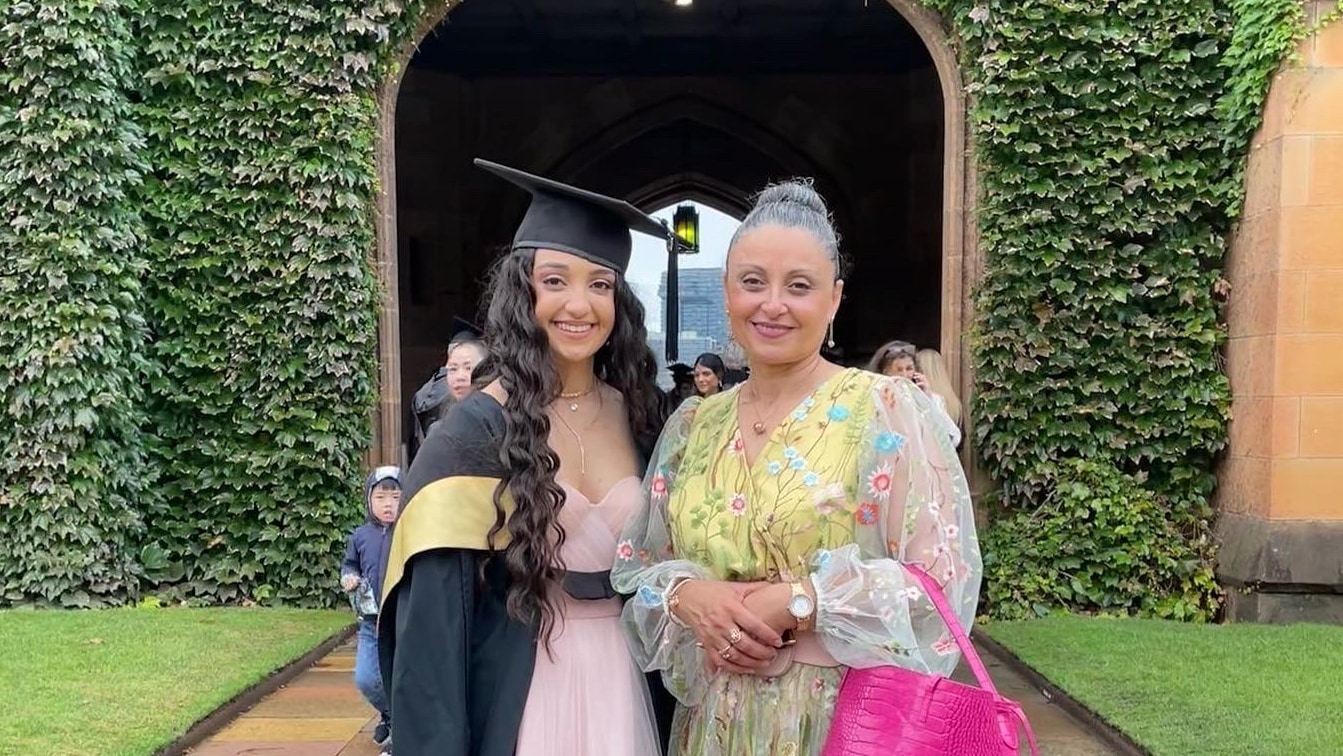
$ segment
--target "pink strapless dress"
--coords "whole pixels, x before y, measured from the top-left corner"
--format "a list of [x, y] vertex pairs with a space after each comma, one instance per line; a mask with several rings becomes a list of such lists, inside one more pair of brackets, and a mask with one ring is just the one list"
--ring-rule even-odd
[[[518, 739], [516, 756], [656, 756], [660, 755], [656, 726], [644, 676], [634, 663], [620, 623], [622, 600], [578, 601], [556, 589], [560, 604], [549, 656], [539, 647]], [[571, 486], [563, 485], [567, 498], [560, 517], [567, 536], [560, 552], [567, 569], [584, 572], [610, 570], [614, 564], [618, 539], [627, 520], [642, 502], [640, 479], [631, 476], [616, 483], [601, 501], [593, 503]]]

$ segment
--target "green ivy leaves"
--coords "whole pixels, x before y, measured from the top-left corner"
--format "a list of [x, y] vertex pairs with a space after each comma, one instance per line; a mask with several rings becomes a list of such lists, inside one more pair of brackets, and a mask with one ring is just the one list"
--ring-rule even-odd
[[998, 515], [984, 540], [987, 597], [994, 616], [1004, 619], [1019, 619], [1048, 613], [1059, 607], [1114, 614], [1135, 614], [1190, 621], [1206, 621], [1216, 614], [1220, 593], [1209, 561], [1210, 543], [1205, 534], [1185, 532], [1170, 514], [1169, 502], [1155, 496], [1138, 478], [1120, 473], [1107, 465], [1073, 458], [1057, 466], [1052, 490], [1038, 508], [1017, 509]]
[[156, 273], [146, 285], [153, 358], [163, 369], [151, 384], [150, 458], [163, 475], [142, 558], [159, 593], [201, 602], [251, 600], [312, 605], [332, 602], [334, 571], [349, 530], [365, 516], [359, 495], [362, 456], [368, 445], [375, 376], [377, 283], [372, 267], [378, 62], [417, 13], [388, 2], [287, 3], [268, 8], [223, 0], [201, 0], [141, 18], [140, 114], [156, 170], [144, 186], [143, 199], [151, 240], [146, 251]]
[[[165, 595], [204, 602], [256, 600], [324, 605], [345, 533], [363, 516], [357, 493], [374, 392], [377, 284], [371, 263], [378, 91], [437, 4], [421, 0], [342, 0], [258, 4], [242, 0], [17, 2], [0, 19], [0, 201], [8, 212], [0, 233], [0, 472], [0, 539], [6, 543], [0, 602], [84, 606], [125, 601], [143, 580]], [[1224, 445], [1230, 391], [1219, 368], [1218, 271], [1239, 205], [1246, 144], [1259, 116], [1269, 77], [1300, 36], [1303, 20], [1295, 0], [1109, 0], [925, 0], [947, 18], [961, 47], [982, 193], [979, 226], [988, 269], [977, 295], [975, 415], [979, 446], [1012, 507], [986, 536], [991, 568], [990, 596], [1003, 615], [1054, 605], [1202, 618], [1215, 606], [1208, 529], [1212, 455]], [[1112, 531], [1086, 539], [1076, 532], [1078, 517]]]
[[[1016, 617], [1031, 607], [1129, 611], [1197, 619], [1211, 617], [1217, 606], [1209, 531], [1213, 457], [1225, 444], [1231, 391], [1218, 361], [1226, 332], [1219, 319], [1219, 272], [1233, 220], [1238, 215], [1248, 141], [1260, 117], [1269, 78], [1296, 38], [1301, 5], [1290, 0], [1051, 2], [929, 0], [951, 19], [962, 48], [982, 193], [979, 226], [988, 266], [976, 300], [977, 321], [972, 341], [978, 381], [974, 411], [979, 449], [1010, 505], [986, 535], [993, 612]], [[1129, 537], [1112, 544], [1094, 530], [1097, 519], [1115, 519]], [[1144, 507], [1161, 513], [1160, 521], [1118, 522]], [[1066, 564], [1090, 563], [1091, 576], [1064, 578]], [[1072, 523], [1086, 507], [1091, 525]]]
[[0, 198], [9, 212], [0, 233], [0, 352], [1, 448], [0, 537], [6, 544], [0, 602], [90, 606], [133, 598], [140, 581], [168, 597], [207, 603], [250, 600], [329, 605], [335, 568], [348, 530], [364, 518], [359, 493], [374, 394], [378, 287], [372, 264], [378, 88], [421, 26], [428, 3], [369, 0], [260, 5], [240, 0], [196, 0], [167, 4], [91, 0], [75, 3], [11, 2], [0, 21]]
[[0, 231], [0, 441], [0, 542], [5, 543], [0, 576], [0, 605], [91, 607], [120, 603], [135, 595], [139, 575], [133, 547], [143, 530], [141, 504], [149, 477], [143, 453], [143, 376], [150, 372], [145, 353], [143, 224], [131, 197], [143, 173], [143, 138], [121, 85], [131, 77], [132, 53], [128, 7], [114, 0], [74, 3], [10, 3], [0, 19], [0, 205], [6, 212]]

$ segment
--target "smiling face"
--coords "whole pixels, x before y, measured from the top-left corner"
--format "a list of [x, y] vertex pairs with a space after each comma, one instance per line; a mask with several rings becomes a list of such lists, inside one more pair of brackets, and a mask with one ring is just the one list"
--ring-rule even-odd
[[614, 327], [617, 273], [611, 269], [563, 252], [542, 249], [536, 251], [533, 265], [532, 284], [535, 295], [535, 316], [538, 324], [546, 334], [553, 354], [559, 362], [575, 363], [591, 360], [610, 336]]
[[454, 399], [460, 400], [470, 392], [471, 386], [471, 378], [474, 368], [485, 358], [484, 350], [478, 342], [464, 342], [453, 346], [450, 350], [446, 366], [447, 373], [446, 380]]
[[707, 396], [717, 392], [721, 387], [721, 382], [717, 375], [710, 368], [703, 365], [696, 365], [694, 369], [694, 373], [693, 377], [695, 385], [700, 395]]
[[783, 365], [799, 362], [817, 354], [841, 299], [843, 282], [836, 280], [836, 269], [822, 245], [804, 229], [767, 225], [743, 234], [729, 251], [725, 283], [729, 319], [735, 336], [748, 355], [752, 366]]

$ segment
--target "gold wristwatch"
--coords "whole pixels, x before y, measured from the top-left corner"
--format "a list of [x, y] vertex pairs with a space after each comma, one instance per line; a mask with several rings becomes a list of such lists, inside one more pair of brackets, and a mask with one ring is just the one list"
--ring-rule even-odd
[[795, 619], [797, 623], [797, 631], [801, 632], [810, 631], [815, 612], [815, 601], [806, 591], [801, 582], [794, 582], [790, 584], [791, 596], [787, 607], [789, 612]]

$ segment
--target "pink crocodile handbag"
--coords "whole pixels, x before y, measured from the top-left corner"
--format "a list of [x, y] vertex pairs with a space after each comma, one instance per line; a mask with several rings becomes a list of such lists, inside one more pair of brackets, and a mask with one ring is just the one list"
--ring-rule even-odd
[[849, 670], [842, 683], [832, 723], [822, 756], [1018, 756], [1018, 727], [1026, 731], [1032, 756], [1039, 756], [1035, 737], [1020, 705], [999, 695], [981, 660], [950, 608], [939, 585], [918, 567], [906, 564], [905, 568], [921, 583], [972, 669], [980, 688], [964, 685], [944, 677], [920, 673], [893, 666]]

